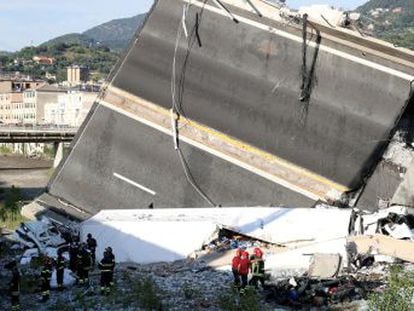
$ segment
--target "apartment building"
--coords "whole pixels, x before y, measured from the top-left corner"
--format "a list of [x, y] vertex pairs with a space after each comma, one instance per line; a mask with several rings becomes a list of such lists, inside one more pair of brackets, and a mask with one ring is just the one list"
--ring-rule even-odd
[[45, 117], [45, 123], [70, 126], [77, 127], [81, 125], [96, 99], [99, 92], [90, 92], [86, 91], [72, 90], [65, 94], [59, 95], [57, 103], [53, 104], [49, 104], [45, 105], [45, 109], [44, 113]]
[[89, 68], [83, 66], [73, 65], [68, 67], [67, 68], [67, 81], [69, 85], [74, 86], [81, 85], [79, 84], [86, 83], [89, 79]]
[[9, 123], [9, 121], [11, 113], [11, 97], [13, 95], [9, 92], [7, 93], [0, 93], [0, 122], [3, 123]]

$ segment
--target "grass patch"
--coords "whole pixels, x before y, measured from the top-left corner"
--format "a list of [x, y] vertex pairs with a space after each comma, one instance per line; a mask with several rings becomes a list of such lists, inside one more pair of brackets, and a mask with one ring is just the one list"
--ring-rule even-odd
[[184, 283], [184, 284], [181, 289], [182, 292], [185, 299], [189, 300], [193, 300], [201, 298], [202, 294], [201, 295], [201, 291], [199, 288], [195, 287], [188, 283]]
[[27, 274], [24, 273], [21, 278], [21, 291], [22, 293], [31, 294], [39, 292], [40, 286], [40, 279], [37, 275]]
[[[18, 227], [19, 227], [22, 222], [25, 222], [29, 220], [30, 219], [28, 219], [20, 214], [21, 213], [14, 215], [9, 212], [6, 212], [5, 214], [5, 218], [4, 220], [0, 218], [0, 227], [5, 228], [10, 230], [14, 230]], [[0, 210], [5, 208], [3, 203], [0, 203]]]
[[257, 311], [264, 310], [260, 303], [260, 299], [255, 289], [250, 287], [247, 287], [244, 294], [240, 295], [237, 289], [231, 288], [228, 292], [224, 293], [219, 296], [218, 303], [220, 310], [229, 311]]
[[8, 147], [4, 145], [1, 145], [0, 148], [0, 154], [11, 154], [13, 153], [11, 148]]
[[129, 285], [130, 291], [124, 294], [123, 299], [123, 303], [130, 305], [136, 303], [140, 306], [139, 307], [145, 310], [154, 310], [159, 311], [167, 309], [163, 305], [160, 296], [161, 292], [157, 285], [151, 277], [142, 275], [137, 276], [133, 278], [126, 273], [123, 274], [123, 278]]
[[370, 311], [409, 311], [414, 310], [414, 305], [413, 301], [414, 295], [414, 273], [411, 271], [404, 271], [401, 266], [392, 266], [387, 279], [387, 287], [382, 293], [374, 293], [369, 296], [368, 306]]
[[20, 189], [14, 186], [10, 187], [12, 188], [4, 189], [2, 193], [4, 197], [4, 202], [0, 202], [0, 227], [4, 227], [11, 230], [15, 230], [20, 224], [22, 222], [26, 221], [27, 219], [21, 215], [21, 208], [23, 204], [22, 201], [22, 197]]

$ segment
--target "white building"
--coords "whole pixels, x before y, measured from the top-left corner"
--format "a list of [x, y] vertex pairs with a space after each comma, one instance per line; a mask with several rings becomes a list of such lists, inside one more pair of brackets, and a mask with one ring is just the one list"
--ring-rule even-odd
[[80, 126], [88, 113], [97, 97], [98, 93], [94, 92], [70, 91], [68, 93], [59, 95], [58, 98], [57, 103], [46, 104], [44, 112], [45, 116], [45, 123], [50, 124], [63, 125], [76, 127]]

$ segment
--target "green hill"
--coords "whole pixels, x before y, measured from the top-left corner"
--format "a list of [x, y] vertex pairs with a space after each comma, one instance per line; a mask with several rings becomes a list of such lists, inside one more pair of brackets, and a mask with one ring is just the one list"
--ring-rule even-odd
[[[17, 52], [10, 54], [0, 55], [0, 67], [5, 72], [17, 72], [30, 75], [35, 78], [45, 78], [46, 73], [56, 75], [59, 82], [66, 80], [66, 67], [75, 64], [89, 67], [92, 72], [92, 78], [98, 80], [105, 78], [119, 57], [118, 53], [112, 52], [109, 48], [102, 46], [87, 46], [77, 43], [55, 43], [54, 42], [36, 47], [26, 47]], [[33, 61], [33, 56], [46, 56], [54, 59], [54, 65], [47, 65], [39, 64]]]
[[56, 44], [63, 44], [61, 43], [68, 44], [78, 44], [84, 46], [95, 46], [97, 45], [95, 40], [90, 37], [87, 36], [87, 35], [75, 33], [70, 33], [72, 34], [68, 34], [61, 36], [57, 37], [46, 42], [40, 45], [43, 46], [48, 46]]
[[[103, 78], [108, 74], [118, 58], [120, 52], [126, 48], [129, 42], [138, 28], [143, 22], [145, 18], [145, 14], [133, 16], [135, 17], [114, 20], [92, 28], [81, 34], [77, 33], [67, 34], [50, 40], [36, 47], [26, 47], [15, 53], [0, 53], [0, 69], [4, 72], [19, 72], [30, 75], [37, 78], [44, 78], [47, 73], [57, 76], [59, 82], [65, 80], [66, 67], [70, 65], [75, 64], [89, 67], [92, 72], [92, 76], [95, 80], [99, 80]], [[53, 58], [55, 61], [53, 65], [46, 65], [38, 64], [32, 60], [34, 56], [45, 56]]]
[[48, 41], [42, 44], [42, 46], [61, 43], [70, 44], [77, 44], [88, 47], [105, 46], [116, 52], [120, 52], [127, 47], [129, 42], [138, 28], [143, 22], [145, 18], [145, 13], [128, 18], [118, 19], [110, 21], [92, 28], [80, 34], [78, 33], [67, 34]]
[[373, 35], [390, 42], [396, 45], [414, 49], [414, 0], [372, 0], [356, 9], [363, 14], [363, 23], [365, 28], [369, 28], [373, 33]]
[[145, 14], [141, 14], [130, 18], [119, 19], [108, 22], [93, 28], [84, 32], [83, 35], [84, 35], [109, 48], [116, 51], [121, 51], [126, 48], [129, 42], [139, 27], [143, 22], [145, 18]]

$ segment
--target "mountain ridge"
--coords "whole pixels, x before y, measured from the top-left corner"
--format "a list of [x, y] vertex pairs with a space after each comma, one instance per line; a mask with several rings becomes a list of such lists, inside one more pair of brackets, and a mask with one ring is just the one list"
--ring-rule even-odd
[[105, 46], [116, 52], [120, 52], [127, 47], [129, 42], [138, 28], [144, 21], [146, 14], [139, 14], [131, 17], [112, 20], [91, 28], [81, 33], [73, 33], [67, 34], [54, 38], [43, 43], [39, 46], [46, 46], [64, 43], [65, 44], [78, 44], [87, 47]]
[[394, 44], [394, 45], [414, 49], [414, 0], [371, 0], [356, 9], [362, 14], [362, 24], [364, 28], [369, 30], [372, 34], [374, 36]]

